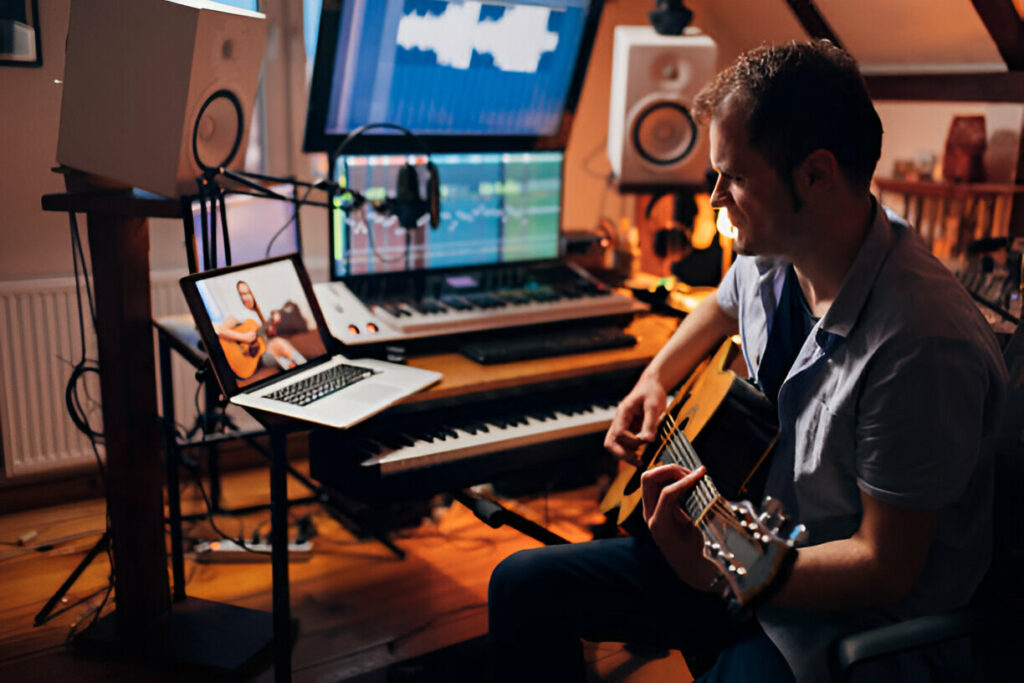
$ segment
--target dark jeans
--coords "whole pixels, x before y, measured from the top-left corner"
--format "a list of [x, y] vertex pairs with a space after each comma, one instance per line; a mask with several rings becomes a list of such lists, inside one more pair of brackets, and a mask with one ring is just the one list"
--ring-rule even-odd
[[494, 681], [557, 681], [567, 683], [585, 680], [581, 640], [619, 642], [681, 651], [695, 677], [706, 671], [701, 681], [792, 681], [792, 675], [780, 654], [754, 622], [739, 623], [730, 616], [720, 595], [696, 591], [678, 579], [651, 540], [640, 538], [617, 538], [517, 552], [502, 562], [492, 573], [489, 590], [489, 606], [492, 676]]

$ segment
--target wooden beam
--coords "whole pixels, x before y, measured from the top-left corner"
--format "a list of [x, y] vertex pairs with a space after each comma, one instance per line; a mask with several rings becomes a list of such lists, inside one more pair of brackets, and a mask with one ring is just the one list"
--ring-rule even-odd
[[979, 17], [982, 21], [1006, 64], [1008, 69], [1012, 71], [1024, 70], [1024, 23], [1013, 4], [1012, 0], [971, 0], [974, 7]]
[[787, 3], [808, 35], [813, 38], [828, 40], [842, 49], [842, 44], [819, 10], [815, 5], [813, 0], [787, 0]]
[[866, 76], [865, 80], [873, 100], [952, 101], [1005, 102], [1024, 102], [1024, 71], [1011, 72], [904, 75]]

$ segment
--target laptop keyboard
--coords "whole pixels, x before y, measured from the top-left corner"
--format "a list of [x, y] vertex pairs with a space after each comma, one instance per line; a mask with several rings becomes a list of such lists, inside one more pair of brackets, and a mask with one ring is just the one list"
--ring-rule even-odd
[[265, 397], [301, 406], [305, 406], [319, 399], [334, 393], [371, 375], [375, 372], [367, 368], [340, 364], [265, 395]]

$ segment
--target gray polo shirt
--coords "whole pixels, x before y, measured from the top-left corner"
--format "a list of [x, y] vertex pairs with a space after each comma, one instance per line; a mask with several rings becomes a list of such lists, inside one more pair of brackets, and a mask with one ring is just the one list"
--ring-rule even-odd
[[[809, 545], [850, 537], [861, 520], [860, 490], [885, 503], [907, 508], [944, 510], [922, 574], [907, 600], [891, 609], [840, 613], [767, 607], [758, 611], [758, 620], [801, 680], [825, 680], [825, 648], [837, 635], [911, 616], [966, 604], [987, 568], [991, 552], [992, 459], [985, 442], [996, 428], [1005, 391], [1006, 371], [996, 339], [966, 291], [896, 214], [876, 209], [874, 221], [831, 308], [812, 329], [779, 391], [780, 434], [765, 491], [778, 498], [809, 530]], [[756, 376], [788, 265], [781, 259], [740, 256], [726, 274], [716, 294], [721, 309], [738, 318], [747, 367]]]

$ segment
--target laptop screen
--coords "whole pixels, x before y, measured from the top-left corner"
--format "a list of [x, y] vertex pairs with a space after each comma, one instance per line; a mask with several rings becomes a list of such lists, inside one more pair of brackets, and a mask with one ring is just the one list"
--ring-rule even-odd
[[[311, 304], [293, 258], [284, 258], [231, 269], [227, 272], [189, 278], [195, 281], [195, 291], [205, 313], [205, 320], [196, 319], [218, 373], [230, 372], [238, 388], [271, 378], [283, 372], [327, 355]], [[218, 341], [217, 348], [209, 349], [214, 338]]]
[[[494, 152], [435, 154], [431, 156], [441, 179], [440, 225], [436, 230], [426, 227], [409, 231], [399, 226], [396, 217], [376, 214], [368, 204], [351, 211], [338, 210], [332, 242], [331, 275], [335, 279], [361, 275], [554, 259], [559, 256], [563, 153], [556, 151], [504, 153]], [[422, 176], [424, 158], [404, 155], [353, 155], [339, 157], [338, 175], [343, 185], [357, 190], [373, 200], [394, 196], [399, 170], [409, 161]], [[421, 179], [421, 197], [426, 195], [426, 176]]]

